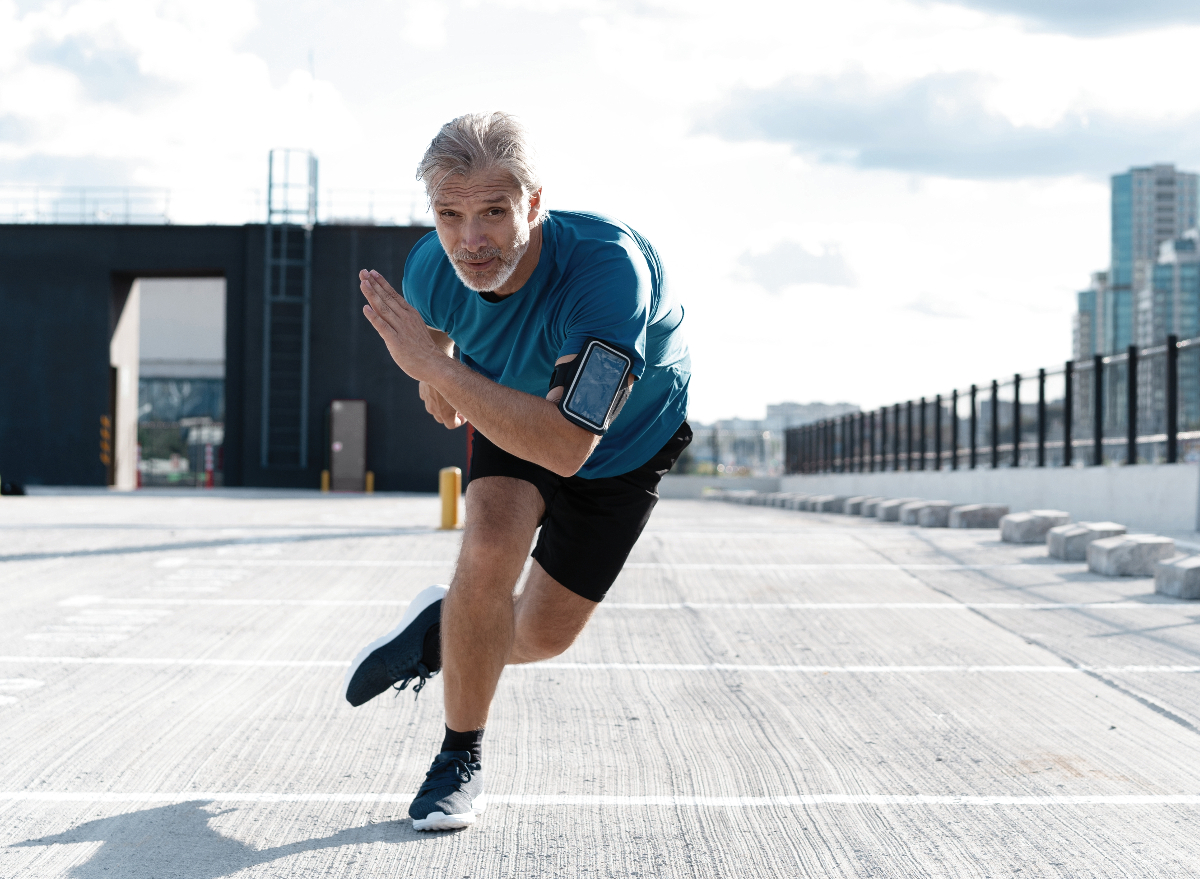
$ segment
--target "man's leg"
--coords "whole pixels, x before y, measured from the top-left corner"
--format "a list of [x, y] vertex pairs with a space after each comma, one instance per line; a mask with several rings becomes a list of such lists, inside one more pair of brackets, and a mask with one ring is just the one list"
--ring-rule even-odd
[[513, 649], [515, 629], [513, 591], [531, 547], [532, 540], [545, 505], [535, 485], [516, 478], [494, 476], [470, 481], [466, 494], [466, 522], [458, 564], [442, 609], [441, 630], [446, 726], [460, 732], [483, 729], [501, 672]]
[[547, 574], [538, 562], [534, 561], [524, 589], [516, 598], [514, 608], [516, 626], [513, 646], [508, 660], [509, 664], [537, 662], [557, 656], [570, 647], [589, 620], [599, 603], [582, 597], [566, 588]]

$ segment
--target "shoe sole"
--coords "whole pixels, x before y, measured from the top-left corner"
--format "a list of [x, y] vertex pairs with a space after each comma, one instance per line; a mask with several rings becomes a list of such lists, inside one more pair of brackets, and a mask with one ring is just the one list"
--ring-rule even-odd
[[344, 678], [343, 687], [343, 695], [348, 699], [349, 686], [352, 678], [364, 661], [377, 649], [388, 643], [399, 635], [405, 629], [428, 607], [445, 596], [448, 591], [447, 587], [440, 585], [433, 585], [420, 592], [410, 603], [397, 627], [364, 647], [351, 662]]
[[472, 802], [472, 810], [466, 813], [449, 815], [439, 811], [430, 813], [425, 819], [412, 819], [412, 826], [415, 831], [437, 831], [462, 829], [473, 825], [476, 820], [476, 816], [483, 813], [486, 805], [485, 796], [481, 795]]

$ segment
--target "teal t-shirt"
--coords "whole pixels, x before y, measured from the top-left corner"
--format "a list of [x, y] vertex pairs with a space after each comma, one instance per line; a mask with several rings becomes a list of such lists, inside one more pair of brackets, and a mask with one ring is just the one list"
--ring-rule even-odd
[[424, 236], [409, 253], [404, 272], [403, 295], [430, 326], [447, 334], [459, 348], [461, 360], [472, 369], [502, 385], [545, 398], [556, 359], [581, 352], [586, 338], [595, 337], [628, 352], [634, 359], [632, 373], [637, 378], [625, 406], [577, 475], [597, 479], [627, 473], [647, 462], [671, 437], [686, 418], [690, 357], [681, 329], [684, 311], [668, 289], [660, 259], [648, 241], [622, 223], [593, 214], [553, 210], [542, 223], [542, 246], [536, 271], [521, 289], [495, 303], [460, 282], [435, 233]]

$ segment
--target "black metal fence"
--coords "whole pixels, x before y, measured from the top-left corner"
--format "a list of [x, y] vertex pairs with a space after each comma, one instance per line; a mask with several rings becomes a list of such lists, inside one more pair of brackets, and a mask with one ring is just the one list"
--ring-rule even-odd
[[1166, 344], [1143, 349], [1131, 345], [1125, 353], [1065, 363], [1063, 367], [979, 385], [789, 429], [786, 436], [785, 473], [864, 472], [1014, 466], [1083, 466], [1109, 463], [1134, 464], [1200, 460], [1200, 337], [1182, 341], [1170, 335]]

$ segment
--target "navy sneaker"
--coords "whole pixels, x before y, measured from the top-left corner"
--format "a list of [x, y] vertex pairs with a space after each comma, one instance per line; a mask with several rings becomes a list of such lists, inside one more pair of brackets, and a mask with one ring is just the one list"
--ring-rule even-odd
[[485, 807], [482, 770], [480, 762], [472, 762], [470, 751], [446, 751], [438, 754], [409, 810], [414, 830], [423, 831], [456, 830], [471, 826]]
[[398, 683], [398, 690], [404, 690], [415, 677], [420, 679], [414, 690], [418, 694], [427, 680], [441, 670], [440, 649], [426, 652], [424, 648], [427, 635], [432, 627], [440, 625], [442, 602], [448, 587], [435, 584], [422, 591], [409, 605], [399, 625], [390, 632], [367, 645], [351, 663], [344, 680], [344, 696], [353, 707], [361, 705]]

